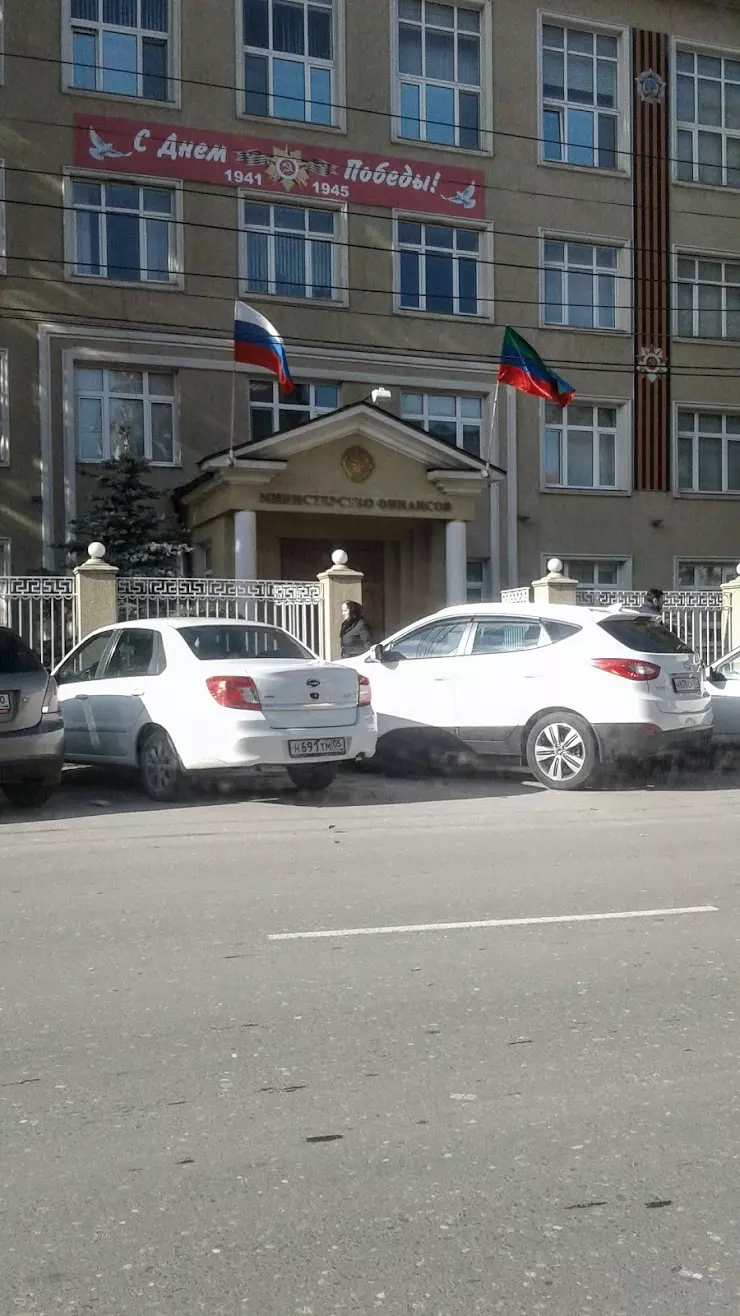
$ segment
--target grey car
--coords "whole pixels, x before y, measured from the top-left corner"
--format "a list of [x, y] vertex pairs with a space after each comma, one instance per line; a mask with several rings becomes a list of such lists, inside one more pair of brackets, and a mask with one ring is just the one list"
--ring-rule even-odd
[[55, 682], [31, 648], [13, 631], [0, 625], [0, 787], [11, 805], [21, 808], [36, 808], [48, 800], [60, 781], [64, 750], [64, 732]]

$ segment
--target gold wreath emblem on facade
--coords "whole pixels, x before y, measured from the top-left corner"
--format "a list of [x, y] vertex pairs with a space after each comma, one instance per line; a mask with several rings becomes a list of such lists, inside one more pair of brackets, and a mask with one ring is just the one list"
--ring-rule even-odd
[[349, 480], [357, 484], [365, 482], [373, 473], [375, 469], [375, 462], [372, 456], [363, 448], [359, 446], [353, 446], [346, 450], [341, 459], [342, 470]]

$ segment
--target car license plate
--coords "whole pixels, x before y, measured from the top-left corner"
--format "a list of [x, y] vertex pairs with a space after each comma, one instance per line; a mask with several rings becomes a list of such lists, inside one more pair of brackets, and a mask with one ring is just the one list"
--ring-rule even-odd
[[0, 716], [9, 715], [11, 710], [10, 694], [5, 692], [0, 692]]
[[346, 740], [342, 738], [326, 738], [320, 739], [289, 740], [289, 753], [291, 758], [303, 758], [342, 755], [346, 753]]
[[689, 676], [685, 677], [673, 677], [673, 688], [677, 693], [692, 694], [696, 694], [700, 693], [700, 681], [698, 676]]

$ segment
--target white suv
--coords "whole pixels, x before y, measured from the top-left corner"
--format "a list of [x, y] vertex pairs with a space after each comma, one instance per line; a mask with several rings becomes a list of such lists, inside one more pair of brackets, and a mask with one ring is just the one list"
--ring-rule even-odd
[[379, 731], [378, 752], [382, 760], [438, 761], [446, 749], [468, 749], [528, 766], [538, 779], [551, 789], [568, 790], [585, 786], [602, 762], [628, 756], [643, 758], [670, 751], [704, 747], [711, 736], [711, 699], [704, 689], [701, 662], [694, 652], [658, 621], [632, 610], [536, 605], [482, 604], [450, 607], [405, 629], [350, 663], [370, 675]]

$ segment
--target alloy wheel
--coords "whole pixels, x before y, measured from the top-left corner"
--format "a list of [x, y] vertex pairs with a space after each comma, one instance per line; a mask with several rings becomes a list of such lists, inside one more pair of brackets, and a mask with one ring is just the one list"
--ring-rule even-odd
[[149, 794], [155, 799], [172, 799], [177, 791], [180, 769], [176, 753], [168, 737], [162, 734], [155, 734], [148, 739], [143, 748], [141, 763], [145, 786]]
[[587, 752], [583, 738], [576, 729], [567, 723], [553, 722], [544, 727], [540, 732], [535, 742], [534, 751], [537, 764], [544, 775], [555, 782], [564, 782], [574, 780], [583, 769]]

